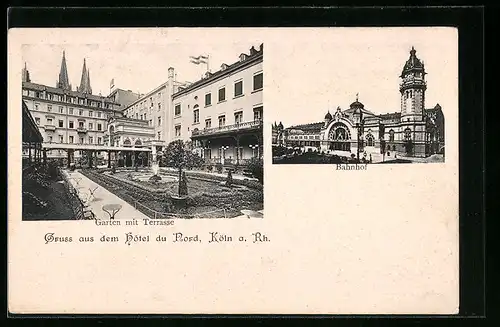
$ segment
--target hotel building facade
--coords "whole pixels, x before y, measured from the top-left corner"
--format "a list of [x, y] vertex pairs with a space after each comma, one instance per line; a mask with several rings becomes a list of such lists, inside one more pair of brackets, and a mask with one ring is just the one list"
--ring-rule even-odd
[[206, 164], [245, 165], [250, 159], [262, 157], [263, 80], [263, 44], [257, 49], [251, 47], [249, 54], [241, 53], [238, 61], [230, 65], [222, 64], [219, 71], [213, 73], [207, 72], [204, 78], [186, 87], [180, 87], [177, 92], [172, 95], [172, 140], [191, 140], [193, 149], [204, 159]]
[[[262, 119], [263, 105], [262, 100], [263, 78], [262, 68], [263, 48], [262, 44], [258, 50], [252, 47], [249, 54], [241, 54], [238, 61], [231, 65], [223, 64], [220, 70], [214, 73], [207, 72], [204, 78], [194, 83], [176, 81], [175, 68], [168, 68], [166, 82], [144, 95], [120, 89], [111, 89], [110, 96], [93, 95], [90, 82], [90, 74], [84, 59], [80, 86], [74, 91], [68, 79], [65, 52], [63, 54], [59, 76], [55, 87], [32, 83], [26, 64], [22, 72], [22, 88], [23, 100], [43, 136], [44, 153], [49, 157], [67, 160], [68, 165], [87, 151], [88, 155], [120, 166], [132, 166], [139, 161], [142, 166], [156, 161], [156, 154], [164, 149], [173, 140], [191, 141], [192, 149], [205, 158], [206, 164], [221, 163], [226, 165], [243, 164], [251, 158], [262, 156]], [[145, 157], [141, 152], [149, 153]]]
[[[63, 55], [59, 77], [56, 83], [56, 88], [31, 82], [30, 75], [26, 65], [22, 72], [22, 98], [40, 131], [44, 143], [55, 144], [79, 144], [104, 145], [105, 134], [108, 127], [107, 121], [112, 117], [120, 117], [122, 113], [119, 104], [107, 97], [92, 94], [89, 71], [84, 60], [80, 85], [76, 90], [72, 90], [68, 77], [65, 54]], [[46, 155], [53, 158], [66, 158], [68, 151], [59, 150], [47, 150]], [[82, 155], [82, 151], [71, 152], [71, 160]], [[105, 154], [97, 153], [99, 157]]]

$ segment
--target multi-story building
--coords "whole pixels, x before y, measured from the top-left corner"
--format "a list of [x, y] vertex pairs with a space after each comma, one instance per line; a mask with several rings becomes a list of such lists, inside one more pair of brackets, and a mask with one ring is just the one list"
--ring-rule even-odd
[[[43, 141], [47, 143], [78, 144], [104, 145], [104, 138], [108, 125], [107, 120], [111, 117], [121, 116], [123, 112], [119, 111], [119, 104], [107, 97], [93, 95], [90, 83], [90, 75], [84, 60], [80, 85], [75, 92], [69, 83], [65, 56], [63, 52], [60, 74], [55, 87], [40, 84], [32, 83], [26, 65], [23, 70], [22, 97], [33, 117], [43, 137]], [[67, 152], [60, 150], [49, 150], [48, 157], [65, 157]], [[78, 150], [74, 156], [82, 155]]]
[[378, 115], [367, 109], [357, 98], [346, 111], [338, 107], [332, 116], [329, 110], [321, 122], [294, 126], [287, 128], [273, 124], [273, 134], [284, 136], [284, 143], [288, 146], [313, 146], [324, 152], [333, 151], [346, 151], [355, 153], [359, 151], [378, 152], [390, 151], [405, 156], [425, 157], [435, 153], [444, 153], [445, 130], [444, 117], [441, 106], [437, 104], [432, 108], [425, 109], [425, 92], [427, 87], [424, 64], [416, 55], [416, 51], [413, 47], [410, 52], [410, 56], [403, 66], [399, 88], [401, 99], [400, 111], [392, 113]]
[[[173, 139], [171, 126], [173, 117], [172, 96], [180, 87], [187, 84], [176, 81], [174, 68], [170, 67], [168, 70], [167, 81], [129, 104], [123, 112], [125, 117], [137, 120], [144, 122], [146, 128], [143, 132], [151, 133], [151, 135], [145, 144], [149, 147], [156, 147], [155, 151], [160, 151]], [[122, 137], [122, 141], [126, 140]]]
[[186, 87], [181, 87], [172, 97], [173, 111], [170, 116], [168, 128], [174, 133], [168, 139], [177, 140], [192, 141], [193, 148], [204, 158], [207, 163], [238, 164], [244, 164], [249, 158], [262, 156], [263, 72], [263, 45], [257, 50], [252, 46], [249, 54], [241, 53], [238, 61], [230, 65], [222, 64], [219, 70], [215, 73], [207, 72], [204, 78]]

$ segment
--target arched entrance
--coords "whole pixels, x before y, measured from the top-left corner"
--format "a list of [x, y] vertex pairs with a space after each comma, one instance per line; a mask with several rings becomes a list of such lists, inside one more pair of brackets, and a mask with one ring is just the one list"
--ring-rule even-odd
[[350, 151], [351, 140], [351, 136], [348, 127], [344, 124], [340, 122], [336, 122], [331, 128], [329, 132], [328, 138], [329, 142], [329, 149], [331, 150]]

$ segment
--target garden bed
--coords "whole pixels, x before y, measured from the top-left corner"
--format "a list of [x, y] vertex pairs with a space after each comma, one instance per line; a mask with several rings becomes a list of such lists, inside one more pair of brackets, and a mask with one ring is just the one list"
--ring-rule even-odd
[[[126, 201], [148, 216], [154, 216], [153, 211], [170, 214], [177, 217], [193, 218], [197, 217], [208, 218], [235, 217], [240, 215], [243, 209], [258, 211], [263, 209], [263, 191], [258, 189], [237, 187], [233, 188], [220, 185], [220, 179], [213, 179], [209, 180], [195, 176], [188, 176], [188, 188], [189, 194], [186, 200], [188, 207], [179, 209], [172, 206], [171, 195], [176, 195], [178, 190], [178, 182], [159, 182], [156, 186], [147, 181], [133, 180], [133, 172], [118, 172], [114, 174], [85, 171], [86, 176]], [[176, 174], [171, 172], [172, 177]], [[132, 179], [127, 175], [131, 174]]]

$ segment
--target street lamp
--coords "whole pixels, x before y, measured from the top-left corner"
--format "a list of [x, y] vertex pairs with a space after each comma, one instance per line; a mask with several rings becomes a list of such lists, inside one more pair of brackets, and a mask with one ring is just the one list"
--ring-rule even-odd
[[255, 158], [254, 152], [255, 154], [255, 149], [257, 149], [257, 158], [259, 154], [258, 151], [259, 145], [250, 145], [248, 146], [252, 149], [252, 153]]
[[225, 162], [225, 152], [228, 148], [229, 150], [229, 146], [222, 146], [221, 149], [221, 163], [224, 164]]

